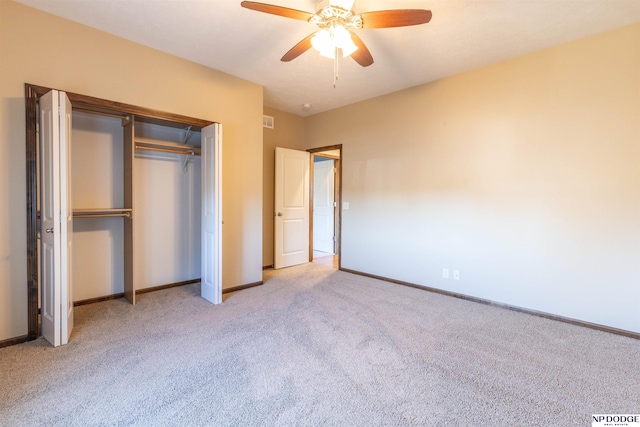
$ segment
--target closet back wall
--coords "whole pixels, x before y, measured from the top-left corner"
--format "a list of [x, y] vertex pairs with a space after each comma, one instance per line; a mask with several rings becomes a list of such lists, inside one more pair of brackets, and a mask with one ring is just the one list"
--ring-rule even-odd
[[[134, 169], [134, 213], [136, 222], [134, 240], [136, 266], [134, 272], [134, 281], [137, 290], [151, 287], [200, 278], [201, 253], [200, 249], [201, 237], [201, 167], [200, 156], [190, 156], [184, 170], [183, 165], [186, 156], [173, 153], [136, 150]], [[176, 143], [180, 141], [181, 135], [175, 130], [163, 130], [159, 127], [135, 123], [135, 132], [137, 137]], [[200, 146], [201, 133], [192, 133], [187, 143]]]
[[[123, 130], [120, 119], [73, 111], [72, 118], [71, 168], [72, 198], [73, 210], [95, 208], [123, 208]], [[73, 244], [72, 267], [73, 301], [80, 301], [124, 292], [123, 218], [76, 218], [73, 222]]]
[[218, 122], [223, 125], [223, 288], [262, 281], [262, 130], [263, 88], [256, 84], [28, 7], [12, 1], [2, 0], [0, 6], [0, 181], [12, 184], [0, 187], [0, 317], [0, 342], [27, 335], [26, 218], [25, 116], [24, 83], [30, 83], [100, 98]]

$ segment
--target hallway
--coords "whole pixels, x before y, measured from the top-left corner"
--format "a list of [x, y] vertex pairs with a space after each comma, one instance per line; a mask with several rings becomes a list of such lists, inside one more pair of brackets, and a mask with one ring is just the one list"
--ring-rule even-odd
[[335, 269], [339, 269], [339, 259], [338, 255], [317, 251], [313, 251], [313, 258], [312, 262], [316, 264], [327, 266]]

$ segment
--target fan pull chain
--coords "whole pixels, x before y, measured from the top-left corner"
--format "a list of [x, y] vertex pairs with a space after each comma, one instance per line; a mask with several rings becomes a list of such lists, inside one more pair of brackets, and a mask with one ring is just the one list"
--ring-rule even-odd
[[334, 90], [336, 87], [336, 83], [339, 78], [338, 73], [338, 47], [335, 47], [334, 56], [334, 79], [333, 84]]

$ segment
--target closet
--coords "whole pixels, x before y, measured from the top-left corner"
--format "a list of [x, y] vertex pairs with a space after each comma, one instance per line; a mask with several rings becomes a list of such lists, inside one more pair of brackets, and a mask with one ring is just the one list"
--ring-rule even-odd
[[73, 303], [83, 303], [124, 296], [134, 305], [137, 293], [201, 280], [202, 296], [213, 303], [221, 303], [221, 127], [216, 123], [26, 84], [27, 140], [27, 218], [29, 339], [39, 336], [38, 305], [41, 309], [42, 335], [55, 346], [66, 343], [73, 327]]

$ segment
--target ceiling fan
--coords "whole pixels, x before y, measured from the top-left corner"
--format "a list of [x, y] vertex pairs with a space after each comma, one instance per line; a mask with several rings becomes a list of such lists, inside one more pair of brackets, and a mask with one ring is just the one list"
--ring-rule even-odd
[[241, 7], [257, 11], [305, 21], [316, 24], [320, 29], [306, 37], [290, 49], [280, 60], [287, 62], [293, 60], [313, 46], [323, 56], [333, 58], [337, 73], [337, 57], [340, 49], [343, 57], [350, 56], [361, 66], [366, 67], [374, 62], [371, 54], [361, 39], [352, 29], [366, 29], [399, 27], [417, 25], [427, 23], [431, 20], [432, 14], [429, 10], [416, 9], [382, 10], [356, 14], [354, 5], [355, 0], [319, 0], [314, 13], [268, 4], [250, 1], [241, 1]]

